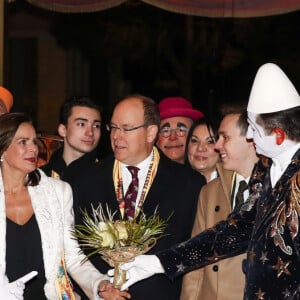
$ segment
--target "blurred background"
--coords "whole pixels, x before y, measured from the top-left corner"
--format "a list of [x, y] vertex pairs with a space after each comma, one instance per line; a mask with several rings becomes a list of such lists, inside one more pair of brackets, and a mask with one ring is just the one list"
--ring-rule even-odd
[[13, 92], [15, 99], [13, 111], [25, 111], [31, 114], [40, 133], [56, 134], [59, 105], [67, 98], [74, 95], [88, 95], [103, 107], [104, 124], [109, 119], [111, 111], [115, 103], [128, 94], [141, 93], [158, 101], [164, 97], [178, 95], [189, 99], [195, 107], [208, 114], [217, 116], [217, 111], [221, 104], [228, 101], [247, 100], [255, 74], [259, 66], [266, 62], [277, 62], [287, 73], [296, 86], [300, 86], [300, 14], [298, 10], [287, 12], [283, 9], [278, 11], [274, 10], [275, 15], [250, 17], [235, 15], [213, 17], [194, 15], [191, 10], [188, 14], [169, 11], [138, 1], [128, 1], [108, 9], [85, 12], [58, 11], [54, 9], [37, 6], [24, 0], [8, 1], [3, 2], [4, 31], [3, 42], [3, 85]]

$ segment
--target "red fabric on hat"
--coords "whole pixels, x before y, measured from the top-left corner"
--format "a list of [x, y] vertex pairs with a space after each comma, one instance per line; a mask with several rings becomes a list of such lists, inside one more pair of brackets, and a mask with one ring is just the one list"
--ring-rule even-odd
[[199, 118], [204, 117], [204, 114], [200, 111], [193, 108], [191, 103], [187, 100], [185, 98], [179, 97], [170, 97], [162, 99], [159, 103], [158, 106], [160, 113], [160, 118], [163, 119], [174, 117], [187, 117], [193, 119], [191, 120], [195, 120]]

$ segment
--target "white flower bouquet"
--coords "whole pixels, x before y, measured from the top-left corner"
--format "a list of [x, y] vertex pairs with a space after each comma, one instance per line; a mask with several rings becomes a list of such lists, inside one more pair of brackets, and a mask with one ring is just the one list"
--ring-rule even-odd
[[156, 209], [153, 215], [148, 218], [142, 211], [138, 216], [131, 220], [114, 220], [114, 216], [116, 212], [112, 213], [106, 206], [106, 213], [100, 204], [95, 210], [92, 206], [92, 217], [85, 211], [83, 214], [83, 225], [75, 225], [74, 234], [78, 239], [82, 248], [95, 249], [86, 256], [89, 257], [99, 252], [103, 259], [111, 266], [115, 268], [114, 281], [113, 285], [119, 289], [126, 280], [126, 273], [119, 268], [121, 264], [129, 261], [139, 254], [145, 253], [155, 245], [157, 240], [163, 236], [168, 220], [165, 221], [160, 218]]

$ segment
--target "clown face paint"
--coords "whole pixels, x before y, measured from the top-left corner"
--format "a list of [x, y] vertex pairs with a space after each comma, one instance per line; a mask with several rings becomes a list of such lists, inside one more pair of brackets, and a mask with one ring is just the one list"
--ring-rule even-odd
[[267, 157], [272, 158], [276, 157], [287, 150], [292, 146], [296, 144], [295, 142], [285, 138], [283, 142], [279, 146], [276, 142], [276, 133], [272, 131], [271, 135], [266, 135], [264, 130], [256, 121], [257, 114], [252, 113], [248, 111], [248, 122], [249, 124], [247, 134], [247, 139], [253, 139], [256, 148], [256, 152]]

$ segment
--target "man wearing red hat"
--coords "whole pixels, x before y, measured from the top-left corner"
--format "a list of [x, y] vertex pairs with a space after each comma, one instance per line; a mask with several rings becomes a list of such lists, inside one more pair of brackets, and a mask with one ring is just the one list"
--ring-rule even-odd
[[13, 96], [10, 91], [5, 88], [2, 86], [0, 86], [0, 115], [10, 112], [11, 109], [13, 104]]
[[194, 120], [204, 116], [202, 112], [194, 109], [189, 101], [183, 98], [179, 97], [169, 97], [161, 100], [158, 105], [161, 120], [159, 133], [157, 143], [158, 148], [168, 157], [172, 160], [182, 164], [184, 163], [184, 157], [187, 134]]

